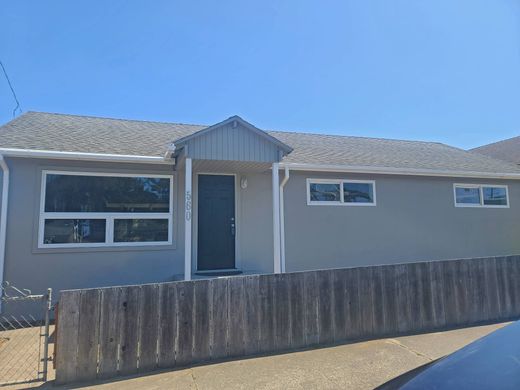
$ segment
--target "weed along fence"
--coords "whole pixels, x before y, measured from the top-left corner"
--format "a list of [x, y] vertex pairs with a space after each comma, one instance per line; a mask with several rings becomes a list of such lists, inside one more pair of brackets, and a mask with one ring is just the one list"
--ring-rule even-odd
[[283, 351], [355, 340], [426, 331], [515, 318], [520, 316], [520, 256], [427, 262], [268, 275], [256, 275], [194, 281], [94, 289], [62, 291], [59, 301], [56, 366], [57, 382], [62, 383], [111, 377], [228, 358]]

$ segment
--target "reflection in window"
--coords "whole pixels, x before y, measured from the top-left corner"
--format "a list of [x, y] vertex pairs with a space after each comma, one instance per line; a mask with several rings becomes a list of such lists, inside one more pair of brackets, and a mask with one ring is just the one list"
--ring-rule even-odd
[[54, 172], [43, 171], [44, 188], [40, 224], [39, 247], [63, 246], [67, 244], [71, 247], [93, 244], [117, 245], [152, 244], [171, 244], [172, 211], [171, 176], [141, 176], [110, 174]]
[[456, 203], [461, 204], [480, 204], [480, 187], [456, 187], [455, 192], [456, 190]]
[[506, 188], [502, 187], [483, 187], [483, 201], [485, 205], [498, 205], [507, 206], [507, 193]]
[[310, 197], [311, 201], [336, 202], [340, 202], [340, 184], [328, 183], [310, 183]]
[[344, 202], [349, 203], [374, 203], [373, 194], [373, 184], [364, 182], [344, 182], [343, 184]]
[[168, 233], [169, 221], [166, 219], [116, 219], [114, 222], [114, 242], [163, 242], [168, 241]]
[[137, 177], [121, 177], [51, 174], [46, 174], [45, 212], [169, 212], [170, 184], [169, 178]]
[[105, 243], [106, 221], [103, 219], [46, 219], [44, 226], [44, 244], [88, 243]]

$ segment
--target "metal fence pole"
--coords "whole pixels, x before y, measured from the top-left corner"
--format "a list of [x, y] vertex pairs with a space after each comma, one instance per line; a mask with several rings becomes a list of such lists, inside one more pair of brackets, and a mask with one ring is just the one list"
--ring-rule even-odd
[[47, 381], [48, 365], [48, 353], [49, 335], [50, 313], [52, 305], [52, 290], [53, 289], [49, 288], [45, 297], [45, 322], [44, 341], [44, 345], [43, 368], [43, 381]]

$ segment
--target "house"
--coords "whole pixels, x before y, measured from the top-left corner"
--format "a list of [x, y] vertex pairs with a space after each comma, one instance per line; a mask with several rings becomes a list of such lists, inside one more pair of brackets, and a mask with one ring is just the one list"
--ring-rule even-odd
[[154, 282], [240, 273], [266, 273], [520, 253], [520, 166], [438, 143], [260, 130], [237, 115], [211, 126], [124, 120], [33, 112], [29, 112], [0, 127], [0, 166], [3, 172], [0, 229], [0, 278], [36, 292], [74, 288]]
[[510, 162], [516, 164], [520, 164], [520, 136], [511, 138], [471, 149], [471, 151], [494, 158]]

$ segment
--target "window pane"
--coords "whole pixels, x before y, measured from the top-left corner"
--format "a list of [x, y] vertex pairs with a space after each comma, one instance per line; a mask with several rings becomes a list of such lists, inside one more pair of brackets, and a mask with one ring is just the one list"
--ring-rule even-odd
[[485, 205], [500, 205], [507, 206], [507, 197], [506, 188], [500, 187], [483, 187], [483, 199]]
[[373, 203], [373, 183], [363, 183], [347, 182], [343, 182], [344, 196], [344, 202], [351, 203]]
[[105, 243], [105, 232], [106, 220], [102, 219], [46, 219], [44, 227], [44, 244], [86, 243]]
[[324, 183], [310, 183], [310, 200], [313, 201], [336, 202], [340, 202], [340, 184]]
[[480, 204], [480, 188], [464, 187], [456, 187], [455, 192], [456, 190], [456, 203], [461, 204]]
[[165, 178], [133, 177], [116, 177], [46, 174], [45, 212], [169, 212], [170, 184], [169, 179]]
[[114, 242], [163, 242], [168, 241], [168, 226], [169, 224], [167, 219], [114, 219]]

